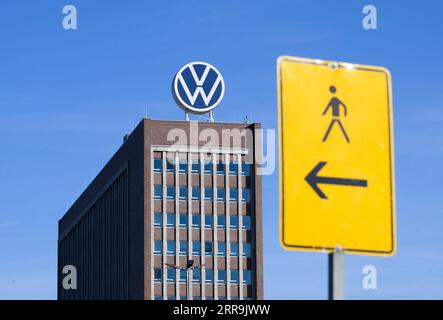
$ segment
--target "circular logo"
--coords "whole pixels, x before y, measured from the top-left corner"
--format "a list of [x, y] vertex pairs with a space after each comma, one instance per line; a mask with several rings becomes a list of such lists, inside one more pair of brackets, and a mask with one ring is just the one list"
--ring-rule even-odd
[[177, 73], [174, 78], [172, 89], [174, 98], [177, 104], [183, 109], [188, 112], [199, 114], [206, 113], [218, 106], [223, 98], [225, 89], [225, 85], [224, 80], [220, 72], [213, 66], [205, 62], [196, 61], [184, 65]]

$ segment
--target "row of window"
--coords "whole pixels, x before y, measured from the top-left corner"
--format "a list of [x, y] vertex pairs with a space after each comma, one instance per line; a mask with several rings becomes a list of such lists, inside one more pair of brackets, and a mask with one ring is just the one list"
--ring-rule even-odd
[[[166, 196], [165, 194], [167, 200], [174, 200], [176, 195], [176, 186], [167, 186], [166, 189]], [[179, 189], [179, 195], [178, 193], [179, 200], [188, 200], [188, 186], [180, 186]], [[216, 197], [216, 201], [226, 201], [226, 193], [225, 188], [217, 188]], [[191, 187], [191, 200], [200, 200], [201, 192], [199, 187]], [[242, 202], [250, 203], [251, 197], [249, 188], [242, 188]], [[204, 194], [203, 196], [205, 201], [213, 201], [213, 188], [204, 188]], [[163, 199], [163, 186], [154, 186], [154, 199]], [[239, 193], [237, 188], [229, 188], [229, 199], [234, 202], [238, 200], [238, 193]]]
[[[228, 175], [237, 175], [238, 171], [238, 164], [235, 162], [231, 162], [227, 165], [223, 162], [217, 162], [216, 165], [216, 174], [224, 175], [228, 171]], [[251, 164], [248, 164], [242, 161], [241, 166], [241, 174], [244, 176], [250, 176], [251, 172]], [[192, 160], [191, 167], [191, 173], [200, 174], [200, 160]], [[158, 158], [154, 158], [154, 172], [162, 172], [163, 166], [162, 159]], [[185, 159], [179, 161], [178, 169], [179, 173], [187, 173], [188, 169], [188, 164]], [[209, 161], [205, 162], [203, 166], [204, 174], [213, 174], [213, 163]], [[175, 165], [171, 162], [166, 159], [166, 172], [175, 172]], [[227, 166], [228, 170], [226, 170]]]
[[[217, 283], [226, 284], [227, 280], [227, 270], [222, 269], [220, 270], [216, 270], [217, 274]], [[171, 283], [176, 281], [176, 269], [172, 268], [166, 268], [166, 281]], [[230, 284], [239, 284], [239, 270], [232, 269], [234, 270], [229, 270], [230, 276]], [[205, 283], [214, 283], [214, 269], [205, 269]], [[163, 278], [163, 268], [154, 268], [154, 282], [162, 282]], [[201, 269], [196, 269], [192, 271], [192, 283], [201, 283]], [[252, 284], [251, 274], [251, 270], [243, 270], [243, 284]], [[187, 270], [179, 270], [179, 282], [186, 282], [187, 274]]]
[[[172, 213], [166, 213], [166, 226], [172, 228], [176, 226], [176, 214]], [[189, 218], [188, 214], [179, 214], [179, 227], [183, 228], [187, 228], [189, 223]], [[216, 220], [217, 228], [222, 229], [226, 228], [226, 215], [217, 215]], [[229, 229], [238, 229], [239, 225], [239, 216], [229, 216]], [[194, 228], [201, 228], [201, 214], [192, 214], [192, 222], [191, 226]], [[154, 227], [163, 227], [163, 213], [154, 213]], [[251, 216], [242, 216], [242, 229], [247, 230], [251, 229]], [[213, 215], [204, 215], [204, 227], [212, 229], [214, 220]]]
[[[189, 241], [179, 241], [179, 247], [180, 248], [176, 248], [176, 241], [172, 240], [170, 241], [166, 241], [166, 255], [175, 255], [177, 249], [179, 250], [179, 254], [184, 256], [188, 256], [189, 250]], [[201, 242], [197, 241], [193, 241], [191, 244], [191, 252], [193, 256], [200, 256], [202, 248], [201, 247]], [[214, 242], [204, 242], [204, 252], [206, 256], [214, 256]], [[231, 242], [229, 245], [230, 252], [230, 256], [235, 257], [239, 256], [239, 243], [235, 242]], [[225, 242], [217, 242], [217, 256], [226, 256], [226, 252], [227, 246]], [[154, 240], [154, 254], [158, 255], [163, 254], [163, 241], [159, 240]], [[251, 257], [252, 252], [251, 243], [243, 243], [243, 248], [242, 257]]]

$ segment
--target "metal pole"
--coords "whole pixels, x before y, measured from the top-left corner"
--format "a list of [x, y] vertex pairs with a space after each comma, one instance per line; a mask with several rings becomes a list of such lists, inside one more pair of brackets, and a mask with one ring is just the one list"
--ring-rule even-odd
[[190, 298], [189, 287], [189, 269], [186, 269], [186, 290], [187, 300], [191, 299]]
[[335, 252], [328, 254], [328, 300], [344, 300], [344, 251], [340, 250], [335, 251]]

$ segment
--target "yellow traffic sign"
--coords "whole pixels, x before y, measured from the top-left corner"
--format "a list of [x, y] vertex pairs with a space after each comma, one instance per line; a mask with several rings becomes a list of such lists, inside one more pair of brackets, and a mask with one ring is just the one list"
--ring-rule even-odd
[[395, 251], [395, 211], [391, 84], [390, 72], [385, 68], [319, 60], [285, 57], [279, 58], [277, 63], [279, 106], [280, 179], [280, 239], [284, 249], [333, 252], [337, 247], [348, 253], [383, 255], [393, 255]]

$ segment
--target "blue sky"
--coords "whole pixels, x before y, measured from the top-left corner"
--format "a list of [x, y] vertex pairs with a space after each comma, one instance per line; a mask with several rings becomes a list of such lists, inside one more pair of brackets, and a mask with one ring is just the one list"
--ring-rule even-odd
[[[216, 65], [226, 80], [226, 96], [216, 113], [216, 121], [242, 121], [245, 115], [269, 128], [277, 127], [276, 58], [281, 54], [385, 66], [391, 70], [393, 81], [395, 156], [396, 168], [398, 252], [393, 258], [346, 256], [346, 297], [350, 299], [443, 298], [443, 207], [440, 203], [443, 154], [443, 83], [442, 4], [437, 1], [258, 1], [98, 1], [2, 1], [0, 17], [0, 299], [56, 299], [56, 263], [57, 221], [122, 143], [122, 136], [144, 117], [147, 103], [149, 116], [155, 119], [183, 119], [183, 112], [175, 105], [170, 92], [172, 77], [179, 67], [191, 61], [202, 60]], [[276, 173], [263, 179], [265, 297], [271, 299], [326, 299], [326, 254], [290, 252], [281, 249], [278, 240], [278, 177]], [[361, 27], [362, 9], [365, 4], [375, 4], [378, 10], [378, 30], [368, 32]], [[78, 30], [68, 32], [62, 28], [62, 9], [65, 4], [75, 4], [78, 10]], [[378, 268], [378, 289], [370, 291], [362, 289], [362, 267], [369, 263]]]

